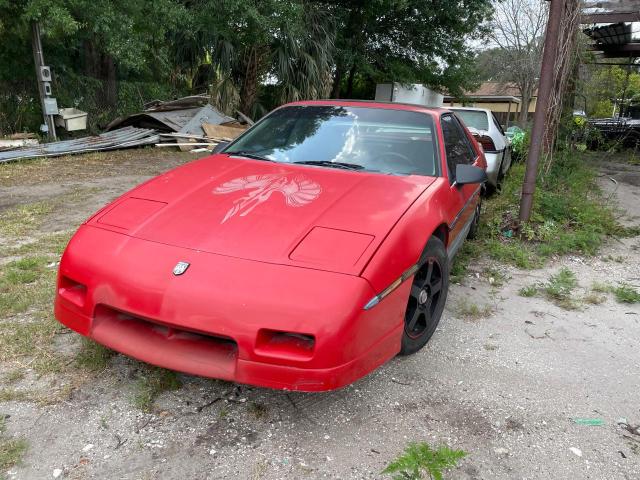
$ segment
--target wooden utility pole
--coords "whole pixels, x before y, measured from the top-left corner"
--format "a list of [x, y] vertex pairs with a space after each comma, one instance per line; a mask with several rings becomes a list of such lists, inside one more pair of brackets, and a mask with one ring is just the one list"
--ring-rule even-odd
[[546, 117], [549, 106], [549, 101], [553, 93], [554, 73], [559, 42], [559, 31], [564, 9], [565, 0], [550, 0], [549, 20], [547, 24], [536, 107], [531, 135], [531, 142], [526, 167], [525, 178], [523, 186], [520, 207], [519, 219], [521, 223], [526, 223], [530, 219], [537, 178], [538, 165], [543, 148], [543, 142], [545, 130]]
[[[51, 104], [48, 99], [56, 101], [50, 97], [50, 82], [43, 81], [43, 71], [42, 67], [45, 67], [42, 48], [39, 23], [33, 21], [32, 26], [32, 44], [34, 61], [39, 92], [44, 121], [47, 126], [47, 134], [49, 139], [54, 141], [57, 139], [55, 126], [53, 116], [47, 113]], [[46, 91], [48, 85], [49, 91]], [[55, 109], [57, 110], [57, 105]]]

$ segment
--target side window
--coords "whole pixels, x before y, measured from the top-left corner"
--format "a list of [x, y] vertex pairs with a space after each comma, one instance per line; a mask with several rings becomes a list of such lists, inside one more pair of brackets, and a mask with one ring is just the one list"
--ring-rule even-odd
[[456, 118], [452, 115], [444, 115], [441, 119], [447, 163], [450, 181], [452, 184], [455, 180], [456, 165], [460, 164], [471, 164], [474, 162], [476, 155], [466, 134]]
[[492, 118], [494, 123], [496, 127], [504, 137], [505, 133], [500, 123], [495, 116], [495, 115], [492, 114]]

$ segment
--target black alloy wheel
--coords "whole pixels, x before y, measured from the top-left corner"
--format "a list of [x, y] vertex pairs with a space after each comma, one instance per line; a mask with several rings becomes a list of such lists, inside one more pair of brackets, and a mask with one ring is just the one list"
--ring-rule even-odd
[[413, 280], [407, 305], [401, 351], [402, 355], [410, 354], [419, 350], [426, 344], [433, 334], [440, 320], [448, 292], [449, 278], [449, 264], [445, 249], [442, 241], [434, 237], [429, 240], [420, 261], [420, 267]]

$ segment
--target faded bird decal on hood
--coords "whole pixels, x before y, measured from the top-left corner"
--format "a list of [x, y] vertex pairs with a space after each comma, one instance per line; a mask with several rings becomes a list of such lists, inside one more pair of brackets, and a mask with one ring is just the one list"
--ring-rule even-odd
[[268, 200], [275, 191], [283, 195], [286, 205], [293, 207], [302, 207], [314, 201], [320, 194], [322, 190], [320, 185], [300, 175], [290, 177], [286, 175], [276, 174], [266, 174], [264, 175], [254, 175], [238, 178], [225, 182], [214, 189], [212, 193], [218, 195], [227, 194], [243, 190], [250, 190], [246, 195], [234, 200], [234, 204], [226, 214], [221, 223], [225, 222], [237, 214], [242, 217], [247, 215], [260, 204]]

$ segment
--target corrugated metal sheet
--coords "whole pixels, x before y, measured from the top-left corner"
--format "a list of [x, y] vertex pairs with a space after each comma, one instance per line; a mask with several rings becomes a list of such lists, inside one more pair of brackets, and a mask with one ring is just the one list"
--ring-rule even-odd
[[609, 46], [617, 46], [627, 44], [632, 42], [632, 24], [618, 23], [617, 24], [613, 24], [584, 29], [583, 32], [590, 37], [596, 42], [596, 45]]
[[15, 150], [0, 152], [0, 163], [25, 158], [56, 156], [105, 150], [133, 147], [158, 143], [159, 137], [154, 130], [131, 127], [124, 128], [104, 133], [100, 135], [43, 144], [33, 147], [23, 148]]
[[187, 133], [194, 134], [203, 135], [204, 133], [201, 127], [201, 123], [219, 124], [234, 121], [235, 119], [225, 115], [209, 104], [208, 105], [177, 109], [168, 107], [164, 104], [161, 106], [155, 107], [136, 114], [118, 118], [109, 123], [105, 129], [109, 131], [121, 128], [127, 126], [133, 126], [141, 128], [152, 128], [164, 133], [171, 132]]

